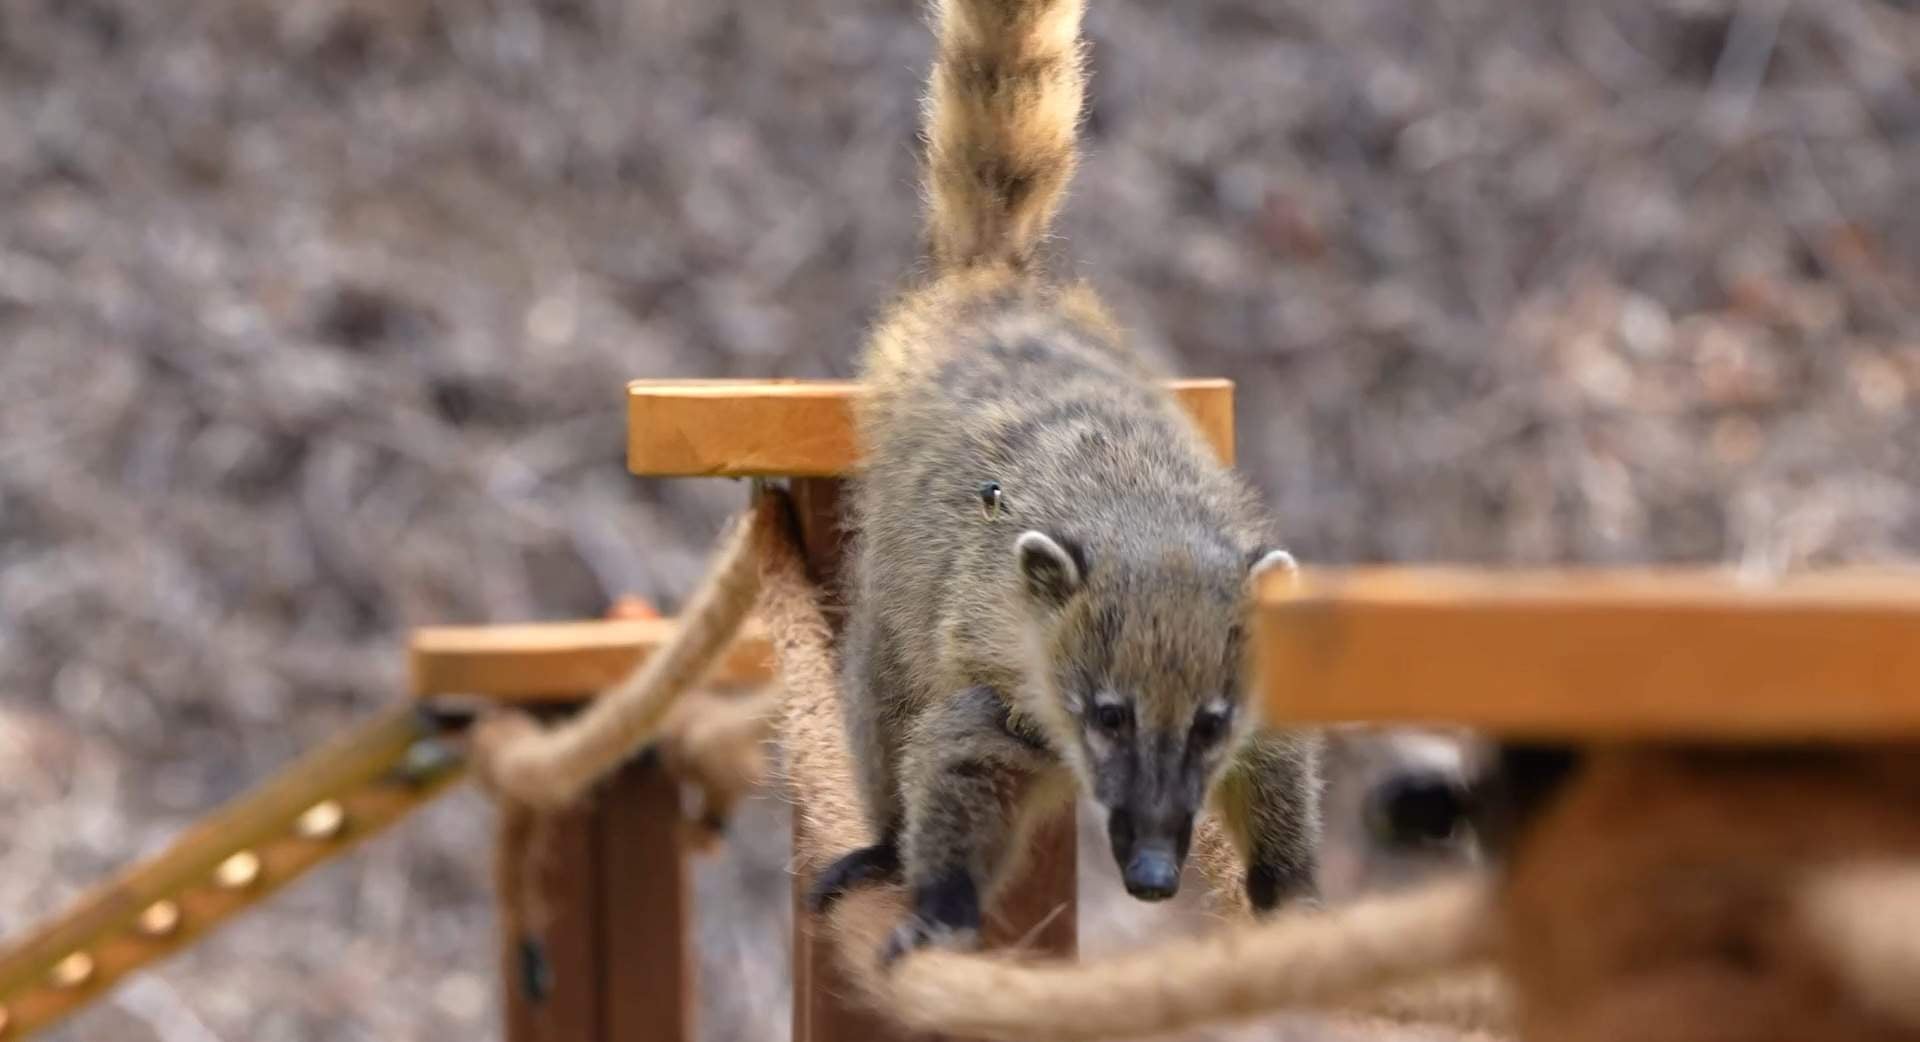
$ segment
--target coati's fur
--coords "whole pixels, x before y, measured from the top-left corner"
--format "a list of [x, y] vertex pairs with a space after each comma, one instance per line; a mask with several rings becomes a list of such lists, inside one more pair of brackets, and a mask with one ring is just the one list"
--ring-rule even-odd
[[858, 882], [904, 875], [916, 913], [895, 939], [895, 952], [926, 942], [970, 943], [995, 884], [1007, 875], [1036, 816], [1057, 809], [1079, 785], [1109, 812], [1109, 834], [1131, 891], [1148, 899], [1173, 893], [1196, 813], [1212, 794], [1248, 864], [1248, 897], [1261, 910], [1312, 889], [1318, 828], [1317, 739], [1310, 735], [1260, 735], [1241, 691], [1244, 616], [1254, 575], [1293, 562], [1268, 540], [1251, 495], [1222, 465], [1087, 287], [1049, 280], [1036, 257], [1074, 169], [1085, 74], [1079, 31], [1083, 0], [939, 0], [938, 51], [927, 106], [926, 230], [933, 277], [897, 302], [870, 339], [858, 425], [865, 453], [850, 517], [855, 537], [845, 683], [850, 738], [860, 755], [865, 801], [881, 843], [847, 856], [815, 882], [819, 902]]

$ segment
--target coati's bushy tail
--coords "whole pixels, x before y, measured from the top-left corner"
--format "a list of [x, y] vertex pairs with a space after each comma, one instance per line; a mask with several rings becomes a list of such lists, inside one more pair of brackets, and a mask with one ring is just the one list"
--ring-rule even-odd
[[938, 51], [926, 104], [928, 236], [935, 266], [942, 272], [996, 261], [1024, 267], [1046, 234], [1077, 164], [1076, 134], [1083, 103], [1085, 72], [1080, 30], [1084, 0], [936, 0]]

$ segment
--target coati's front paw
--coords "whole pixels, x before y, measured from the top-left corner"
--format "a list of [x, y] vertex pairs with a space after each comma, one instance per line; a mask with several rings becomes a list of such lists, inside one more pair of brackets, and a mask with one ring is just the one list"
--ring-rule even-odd
[[916, 915], [909, 917], [892, 932], [881, 956], [883, 966], [890, 967], [903, 956], [924, 947], [936, 947], [948, 950], [965, 951], [979, 947], [979, 932], [977, 928], [931, 923]]
[[1254, 864], [1248, 868], [1245, 881], [1247, 898], [1255, 915], [1264, 915], [1283, 906], [1310, 906], [1318, 904], [1318, 896], [1310, 875], [1269, 864]]
[[849, 891], [868, 884], [895, 881], [899, 878], [901, 867], [897, 846], [890, 840], [857, 849], [841, 857], [816, 877], [808, 894], [809, 907], [816, 915], [827, 911], [839, 897]]
[[940, 877], [933, 883], [915, 886], [913, 892], [913, 913], [894, 931], [882, 953], [883, 965], [890, 965], [903, 955], [929, 945], [956, 950], [966, 950], [977, 946], [982, 919], [978, 891], [972, 877], [963, 870], [956, 870]]

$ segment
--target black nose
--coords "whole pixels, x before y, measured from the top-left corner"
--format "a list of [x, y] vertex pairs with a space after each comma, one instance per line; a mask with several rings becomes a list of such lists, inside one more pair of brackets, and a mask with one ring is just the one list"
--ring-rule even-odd
[[1159, 901], [1172, 897], [1177, 891], [1179, 883], [1179, 865], [1172, 851], [1155, 846], [1137, 849], [1124, 866], [1123, 877], [1127, 891], [1136, 898], [1149, 901]]

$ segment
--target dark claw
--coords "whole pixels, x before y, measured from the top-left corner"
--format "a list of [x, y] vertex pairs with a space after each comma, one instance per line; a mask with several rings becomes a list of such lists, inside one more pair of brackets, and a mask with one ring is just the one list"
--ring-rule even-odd
[[882, 964], [889, 966], [904, 954], [928, 945], [954, 949], [968, 949], [977, 946], [981, 920], [981, 910], [977, 888], [971, 876], [964, 871], [957, 869], [938, 878], [936, 882], [915, 887], [913, 895], [914, 913], [895, 930], [882, 954]]
[[897, 846], [890, 840], [875, 845], [858, 849], [843, 856], [818, 875], [809, 891], [808, 900], [810, 909], [816, 914], [824, 913], [846, 892], [869, 884], [898, 881], [901, 867]]
[[921, 948], [929, 946], [952, 950], [970, 950], [978, 945], [978, 932], [977, 928], [944, 926], [930, 923], [918, 916], [911, 916], [891, 933], [881, 957], [883, 967], [889, 968], [902, 957]]
[[1274, 908], [1278, 902], [1278, 876], [1271, 866], [1255, 865], [1248, 869], [1246, 877], [1246, 889], [1249, 902], [1255, 912], [1264, 913]]
[[1298, 871], [1285, 871], [1271, 864], [1255, 864], [1249, 867], [1246, 876], [1246, 895], [1255, 914], [1264, 914], [1284, 905], [1300, 905], [1317, 901], [1317, 890], [1309, 873], [1304, 875]]

